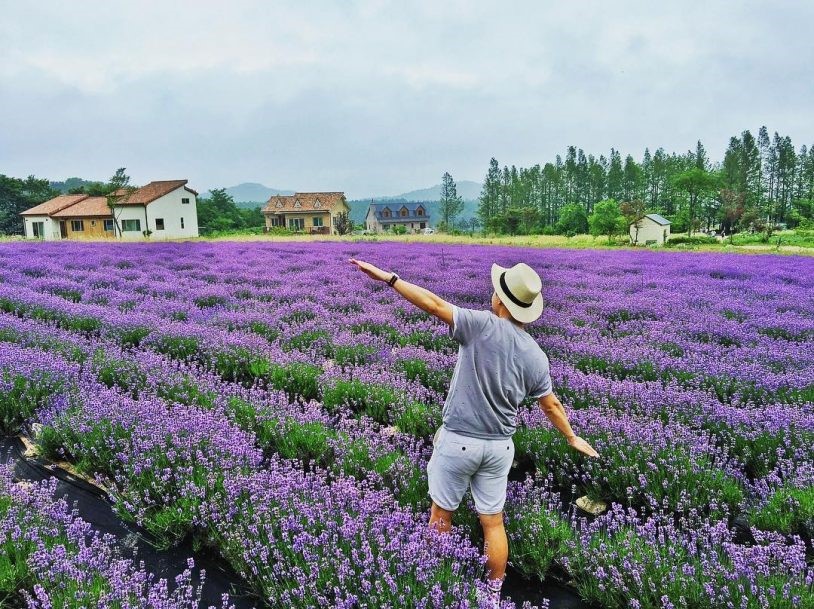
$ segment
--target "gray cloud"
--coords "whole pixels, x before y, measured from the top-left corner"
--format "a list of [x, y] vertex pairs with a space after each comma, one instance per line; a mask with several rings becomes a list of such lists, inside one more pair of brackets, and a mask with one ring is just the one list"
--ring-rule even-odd
[[808, 3], [706, 3], [583, 2], [545, 8], [541, 3], [433, 2], [280, 3], [250, 2], [129, 2], [4, 3], [0, 34], [0, 172], [15, 175], [103, 178], [125, 165], [136, 182], [184, 176], [201, 189], [253, 180], [281, 188], [345, 190], [352, 197], [392, 193], [437, 183], [445, 170], [459, 179], [481, 179], [492, 155], [502, 163], [524, 165], [547, 162], [571, 143], [597, 155], [613, 147], [640, 158], [645, 146], [685, 151], [700, 137], [714, 158], [721, 156], [730, 136], [762, 125], [792, 136], [796, 144], [812, 144], [811, 115], [812, 73], [807, 33], [814, 11]]

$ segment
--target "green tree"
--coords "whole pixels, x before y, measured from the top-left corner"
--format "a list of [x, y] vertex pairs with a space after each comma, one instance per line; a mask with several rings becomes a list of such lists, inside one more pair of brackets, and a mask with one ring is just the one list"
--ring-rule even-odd
[[341, 212], [336, 218], [335, 223], [335, 227], [337, 231], [340, 235], [344, 235], [349, 234], [354, 230], [354, 223], [350, 218], [347, 212]]
[[259, 228], [265, 226], [265, 218], [259, 205], [248, 209], [239, 209], [242, 221], [242, 228]]
[[442, 223], [447, 229], [453, 225], [456, 217], [463, 211], [464, 205], [462, 198], [457, 195], [457, 190], [456, 185], [451, 175], [447, 172], [445, 172], [442, 179], [441, 191], [441, 195], [439, 203], [439, 209], [442, 219]]
[[556, 226], [557, 233], [569, 236], [573, 236], [577, 234], [583, 234], [587, 233], [589, 228], [587, 215], [584, 209], [581, 205], [574, 203], [570, 203], [562, 207], [560, 211], [560, 216]]
[[24, 180], [7, 176], [0, 174], [0, 234], [9, 235], [17, 235], [24, 234], [24, 221], [19, 214], [24, 211], [57, 196], [59, 192], [51, 187], [48, 179], [40, 179], [30, 176]]
[[[114, 235], [122, 235], [119, 219], [124, 208], [120, 206], [117, 214], [117, 209], [115, 206], [116, 201], [120, 200], [126, 193], [132, 190], [130, 187], [130, 178], [126, 173], [126, 168], [118, 168], [107, 184], [104, 188], [100, 188], [89, 185], [89, 190], [95, 189], [99, 192], [99, 196], [105, 196], [107, 200], [107, 205], [111, 211], [111, 213], [115, 227]], [[88, 192], [92, 196], [96, 196]]]
[[719, 180], [718, 176], [696, 166], [684, 171], [673, 177], [672, 182], [675, 187], [687, 193], [689, 198], [688, 209], [688, 234], [691, 235], [694, 228], [696, 228], [696, 217], [699, 205], [699, 202], [703, 202], [715, 192], [719, 184]]
[[484, 226], [488, 226], [490, 222], [498, 213], [500, 194], [500, 169], [497, 160], [492, 157], [484, 182], [479, 200], [478, 213], [481, 222]]
[[226, 192], [226, 188], [217, 188], [210, 190], [209, 198], [199, 199], [197, 204], [199, 228], [202, 234], [209, 234], [239, 229], [244, 227], [244, 216], [236, 205], [232, 196]]
[[595, 236], [602, 235], [607, 235], [610, 244], [612, 237], [623, 232], [627, 226], [618, 204], [614, 199], [607, 199], [595, 204], [594, 211], [588, 219], [591, 234]]
[[621, 200], [624, 196], [624, 172], [620, 152], [612, 148], [611, 151], [610, 164], [607, 175], [607, 189], [608, 197], [615, 200]]
[[635, 200], [622, 202], [620, 206], [620, 211], [625, 221], [625, 227], [633, 226], [634, 231], [634, 235], [631, 239], [633, 243], [638, 243], [638, 233], [642, 226], [642, 220], [645, 215], [645, 205], [643, 201], [639, 199], [633, 199]]

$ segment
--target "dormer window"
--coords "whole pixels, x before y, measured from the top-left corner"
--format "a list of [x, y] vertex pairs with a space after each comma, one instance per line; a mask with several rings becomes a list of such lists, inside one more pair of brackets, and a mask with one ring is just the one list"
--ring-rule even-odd
[[385, 218], [389, 218], [391, 217], [391, 213], [389, 209], [387, 208], [385, 208], [382, 212], [382, 216]]
[[317, 199], [314, 204], [314, 208], [316, 209], [320, 209], [322, 207], [322, 203]]
[[406, 207], [402, 207], [400, 211], [400, 216], [403, 217], [407, 217], [409, 213], [408, 209]]
[[301, 208], [301, 204], [299, 200], [295, 200], [293, 207], [296, 208]]
[[418, 216], [424, 216], [424, 212], [423, 208], [419, 207], [418, 209], [417, 207], [416, 214]]
[[278, 200], [275, 205], [275, 207], [279, 209], [283, 207], [283, 202]]

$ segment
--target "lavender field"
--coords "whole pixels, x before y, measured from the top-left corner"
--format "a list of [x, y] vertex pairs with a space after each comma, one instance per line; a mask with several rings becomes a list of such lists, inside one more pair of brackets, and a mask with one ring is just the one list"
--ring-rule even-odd
[[[541, 275], [546, 306], [541, 319], [527, 328], [550, 358], [553, 383], [575, 430], [598, 450], [601, 459], [590, 460], [570, 448], [533, 402], [521, 408], [506, 512], [512, 573], [540, 589], [538, 605], [546, 605], [546, 580], [569, 578], [587, 605], [616, 608], [814, 608], [814, 258], [620, 251], [557, 250], [381, 243], [219, 243], [143, 244], [0, 243], [0, 436], [30, 435], [43, 457], [66, 461], [107, 489], [119, 518], [143, 527], [161, 551], [188, 541], [230, 565], [254, 594], [256, 607], [476, 607], [484, 572], [477, 522], [471, 502], [460, 509], [451, 536], [429, 531], [426, 465], [458, 349], [443, 326], [349, 265], [352, 256], [389, 269], [461, 306], [487, 309], [491, 294], [489, 266], [527, 262]], [[118, 552], [115, 540], [95, 534], [47, 484], [16, 484], [9, 468], [0, 470], [0, 605], [39, 607], [197, 607], [200, 603], [194, 561], [179, 582], [164, 583]], [[606, 502], [611, 509], [594, 518], [572, 507], [582, 494]]]

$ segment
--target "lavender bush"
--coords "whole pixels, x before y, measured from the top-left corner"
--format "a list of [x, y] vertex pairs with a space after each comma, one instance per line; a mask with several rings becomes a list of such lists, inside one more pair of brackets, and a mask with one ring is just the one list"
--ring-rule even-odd
[[[193, 561], [189, 561], [188, 569], [176, 579], [174, 588], [171, 592], [165, 579], [160, 581], [131, 560], [121, 557], [110, 536], [101, 536], [71, 511], [63, 499], [54, 499], [55, 483], [22, 483], [13, 481], [11, 469], [3, 465], [0, 469], [0, 603], [4, 606], [23, 600], [29, 609], [103, 607], [113, 609], [190, 609], [200, 607], [200, 588], [206, 575], [201, 571], [199, 585], [192, 585]], [[229, 609], [225, 600], [222, 609]]]
[[[556, 564], [567, 567], [585, 597], [606, 606], [805, 607], [812, 597], [810, 568], [805, 565], [814, 470], [814, 262], [794, 257], [540, 250], [437, 245], [340, 243], [96, 244], [0, 243], [0, 405], [5, 433], [16, 433], [30, 421], [45, 424], [37, 440], [48, 454], [66, 458], [110, 487], [119, 514], [143, 524], [166, 546], [190, 534], [234, 565], [269, 605], [318, 606], [403, 605], [422, 598], [427, 606], [472, 606], [481, 571], [474, 516], [467, 508], [455, 517], [462, 535], [436, 540], [426, 531], [426, 464], [457, 354], [447, 328], [399, 299], [393, 291], [356, 273], [345, 260], [354, 256], [394, 270], [459, 305], [486, 309], [490, 297], [489, 266], [524, 261], [541, 272], [547, 309], [528, 330], [550, 356], [553, 381], [576, 430], [600, 449], [601, 461], [585, 460], [569, 449], [532, 402], [522, 408], [516, 440], [520, 465], [534, 475], [511, 486], [505, 515], [516, 569], [530, 577], [542, 577]], [[617, 503], [612, 512], [588, 525], [561, 511], [558, 495], [576, 491]], [[727, 526], [738, 513], [751, 519], [755, 544], [744, 544]], [[34, 604], [52, 602], [39, 595], [30, 582], [22, 585]]]

